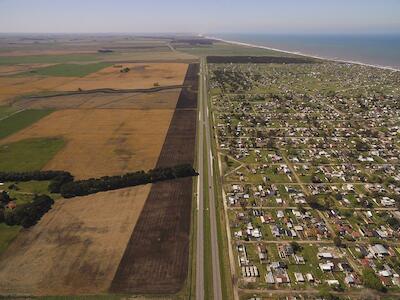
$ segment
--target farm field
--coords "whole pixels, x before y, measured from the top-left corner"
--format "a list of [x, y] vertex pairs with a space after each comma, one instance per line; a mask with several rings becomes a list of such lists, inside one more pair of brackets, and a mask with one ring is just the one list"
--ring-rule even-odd
[[[60, 49], [46, 50], [46, 44], [40, 45], [30, 45], [25, 48], [31, 47], [31, 50], [2, 49], [0, 57], [0, 66], [8, 66], [26, 64], [50, 64], [100, 62], [125, 62], [130, 61], [134, 62], [165, 61], [187, 61], [192, 62], [197, 58], [191, 54], [174, 51], [167, 47], [165, 42], [161, 45], [151, 46], [139, 43], [133, 46], [129, 44], [125, 44], [118, 42], [114, 44], [103, 44], [97, 43], [87, 46], [86, 50], [82, 49], [82, 45], [75, 45], [70, 49], [64, 50]], [[113, 49], [111, 53], [97, 53], [100, 48]]]
[[[196, 132], [198, 69], [195, 56], [173, 50], [169, 45], [170, 40], [145, 39], [132, 41], [115, 41], [111, 39], [95, 42], [87, 40], [65, 41], [65, 50], [56, 41], [53, 45], [42, 41], [23, 46], [18, 43], [5, 45], [0, 52], [0, 117], [7, 117], [0, 122], [0, 141], [0, 170], [6, 172], [42, 170], [68, 171], [78, 180], [170, 166], [186, 163], [193, 164]], [[109, 295], [124, 293], [174, 294], [182, 290], [188, 274], [192, 196], [192, 177], [173, 180], [68, 199], [63, 199], [61, 195], [50, 191], [50, 181], [5, 181], [0, 188], [11, 198], [0, 207], [9, 222], [11, 210], [30, 207], [36, 194], [49, 195], [55, 202], [51, 209], [37, 219], [38, 223], [28, 228], [0, 224], [0, 295], [56, 296]], [[98, 53], [98, 49], [111, 49], [109, 53]]]
[[52, 112], [51, 110], [26, 110], [20, 112], [16, 114], [11, 115], [4, 119], [0, 120], [0, 139], [4, 138], [36, 122]]
[[[50, 170], [65, 170], [70, 172], [79, 179], [109, 175], [115, 175], [131, 171], [151, 169], [155, 166], [173, 113], [173, 110], [159, 110], [97, 109], [93, 110], [79, 109], [58, 110], [29, 127], [3, 140], [2, 143], [11, 143], [30, 138], [42, 138], [61, 137], [65, 139], [66, 144], [43, 169]], [[149, 124], [157, 124], [157, 126], [146, 126]]]
[[[157, 86], [168, 86], [181, 85], [183, 81], [187, 68], [187, 63], [151, 63], [127, 64], [95, 63], [93, 64], [59, 64], [45, 67], [16, 76], [4, 77], [0, 77], [0, 104], [8, 104], [18, 102], [27, 98], [21, 96], [28, 96], [58, 91], [71, 91], [99, 89], [109, 88], [112, 89], [127, 89], [150, 88]], [[120, 72], [125, 68], [129, 68], [129, 72]]]
[[15, 99], [21, 96], [25, 95], [29, 95], [46, 92], [54, 90], [57, 86], [62, 85], [74, 79], [70, 77], [48, 77], [29, 75], [31, 76], [19, 77], [21, 76], [0, 77], [0, 105], [9, 105], [13, 103]]
[[[188, 268], [189, 250], [190, 217], [192, 198], [192, 178], [184, 178], [177, 180], [153, 184], [151, 191], [131, 237], [112, 284], [111, 291], [117, 293], [130, 293], [169, 294], [178, 292], [182, 287], [187, 275]], [[198, 65], [189, 65], [184, 84], [190, 85], [180, 96], [166, 136], [165, 142], [161, 151], [156, 167], [162, 167], [185, 163], [193, 164], [194, 159], [195, 145], [197, 106], [197, 79]]]
[[101, 193], [89, 196], [57, 201], [51, 211], [43, 217], [41, 221], [31, 229], [22, 231], [3, 255], [0, 264], [0, 289], [2, 293], [23, 293], [35, 295], [69, 295], [102, 293], [107, 291], [136, 222], [139, 216], [150, 189], [151, 185], [142, 186]]
[[30, 71], [40, 67], [45, 67], [50, 65], [52, 64], [37, 64], [33, 63], [32, 64], [28, 64], [8, 65], [0, 65], [0, 76], [4, 78], [7, 76], [13, 76], [18, 74], [21, 73]]
[[190, 217], [192, 194], [192, 178], [184, 178], [172, 181], [153, 184], [149, 196], [146, 201], [145, 206], [127, 246], [112, 283], [110, 292], [121, 293], [167, 294], [176, 293], [180, 290], [187, 275], [189, 243]]
[[[57, 87], [56, 90], [65, 91], [70, 91], [79, 89], [88, 90], [102, 88], [125, 89], [150, 88], [156, 86], [181, 85], [183, 81], [188, 65], [184, 63], [126, 63], [122, 64], [117, 64], [104, 68], [85, 77], [65, 84]], [[124, 68], [129, 68], [129, 72], [121, 72]]]
[[34, 139], [28, 138], [30, 139], [24, 139], [14, 143], [6, 144], [0, 144], [0, 170], [5, 172], [10, 171], [18, 172], [39, 170], [43, 168], [49, 160], [51, 160], [58, 151], [61, 150], [64, 145], [64, 140], [57, 138], [42, 138]]
[[89, 109], [103, 108], [118, 109], [174, 109], [178, 100], [181, 90], [179, 87], [174, 89], [167, 89], [154, 92], [117, 92], [113, 93], [93, 92], [86, 94], [77, 94], [61, 95], [49, 97], [27, 98], [22, 99], [15, 103], [15, 107], [33, 109]]
[[102, 63], [82, 64], [58, 64], [40, 68], [30, 71], [31, 74], [35, 74], [45, 76], [50, 76], [73, 77], [81, 77], [85, 76], [102, 69], [110, 65], [110, 63], [100, 62]]
[[53, 55], [42, 55], [42, 52], [40, 51], [41, 55], [13, 55], [7, 56], [4, 53], [0, 58], [0, 65], [7, 65], [26, 64], [49, 63], [57, 63], [76, 62], [80, 62], [95, 61], [102, 57], [100, 54], [88, 53], [90, 54], [82, 53], [73, 54], [69, 53], [67, 54]]
[[17, 109], [12, 107], [6, 106], [0, 106], [0, 120], [5, 118], [9, 116], [17, 111]]

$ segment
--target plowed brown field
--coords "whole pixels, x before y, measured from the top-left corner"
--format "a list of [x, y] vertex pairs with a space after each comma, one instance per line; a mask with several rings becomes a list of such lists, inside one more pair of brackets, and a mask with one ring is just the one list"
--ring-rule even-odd
[[[183, 178], [154, 184], [128, 244], [111, 286], [111, 292], [122, 293], [155, 294], [176, 293], [181, 289], [187, 276], [189, 257], [190, 228], [192, 196], [192, 178]], [[180, 95], [175, 112], [168, 131], [167, 136], [157, 163], [157, 167], [171, 166], [182, 163], [194, 164], [197, 107], [198, 65], [190, 65], [185, 80], [185, 84], [190, 86]]]

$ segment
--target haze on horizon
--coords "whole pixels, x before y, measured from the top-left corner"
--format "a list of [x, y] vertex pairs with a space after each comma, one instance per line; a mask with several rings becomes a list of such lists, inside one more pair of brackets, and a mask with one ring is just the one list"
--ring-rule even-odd
[[230, 32], [276, 33], [400, 33], [400, 1], [394, 0], [328, 0], [324, 1], [316, 0], [282, 0], [278, 2], [269, 0], [232, 1], [226, 0], [206, 0], [200, 1], [166, 0], [142, 1], [116, 0], [112, 1], [102, 0], [70, 0], [66, 1], [42, 0], [0, 0], [0, 33], [7, 33], [119, 33], [185, 32], [197, 33]]

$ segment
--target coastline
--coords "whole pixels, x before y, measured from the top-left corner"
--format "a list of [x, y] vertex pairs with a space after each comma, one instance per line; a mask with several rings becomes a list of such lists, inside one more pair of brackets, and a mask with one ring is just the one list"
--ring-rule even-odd
[[345, 60], [329, 58], [313, 55], [308, 54], [300, 52], [289, 51], [270, 47], [266, 46], [259, 45], [247, 43], [236, 41], [227, 40], [210, 36], [202, 36], [205, 38], [211, 39], [235, 45], [237, 45], [249, 47], [262, 49], [280, 52], [290, 54], [306, 57], [329, 61], [334, 62], [352, 64], [370, 67], [381, 69], [388, 70], [396, 72], [400, 72], [400, 69], [394, 67], [377, 65], [365, 63], [357, 61]]

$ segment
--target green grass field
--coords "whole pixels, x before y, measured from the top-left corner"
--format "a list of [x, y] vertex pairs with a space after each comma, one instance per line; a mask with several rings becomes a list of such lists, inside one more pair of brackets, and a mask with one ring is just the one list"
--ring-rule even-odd
[[0, 223], [0, 254], [4, 251], [11, 242], [17, 235], [19, 232], [21, 228], [20, 226], [7, 226], [6, 224], [2, 223]]
[[100, 62], [99, 63], [87, 64], [59, 64], [38, 69], [29, 72], [29, 74], [34, 74], [48, 76], [76, 77], [82, 77], [98, 71], [106, 67], [111, 65], [110, 63]]
[[0, 146], [0, 170], [5, 171], [25, 171], [40, 170], [64, 145], [64, 140], [57, 138], [44, 138], [42, 139], [28, 139], [13, 143]]
[[0, 139], [4, 138], [36, 122], [52, 112], [52, 110], [26, 110], [20, 112], [0, 121]]
[[17, 109], [9, 106], [0, 106], [0, 119], [4, 118], [13, 113], [16, 111], [17, 111]]
[[97, 60], [101, 60], [106, 54], [66, 54], [64, 55], [42, 55], [20, 56], [0, 56], [0, 65], [28, 64], [31, 63], [56, 63], [79, 62], [92, 62]]

